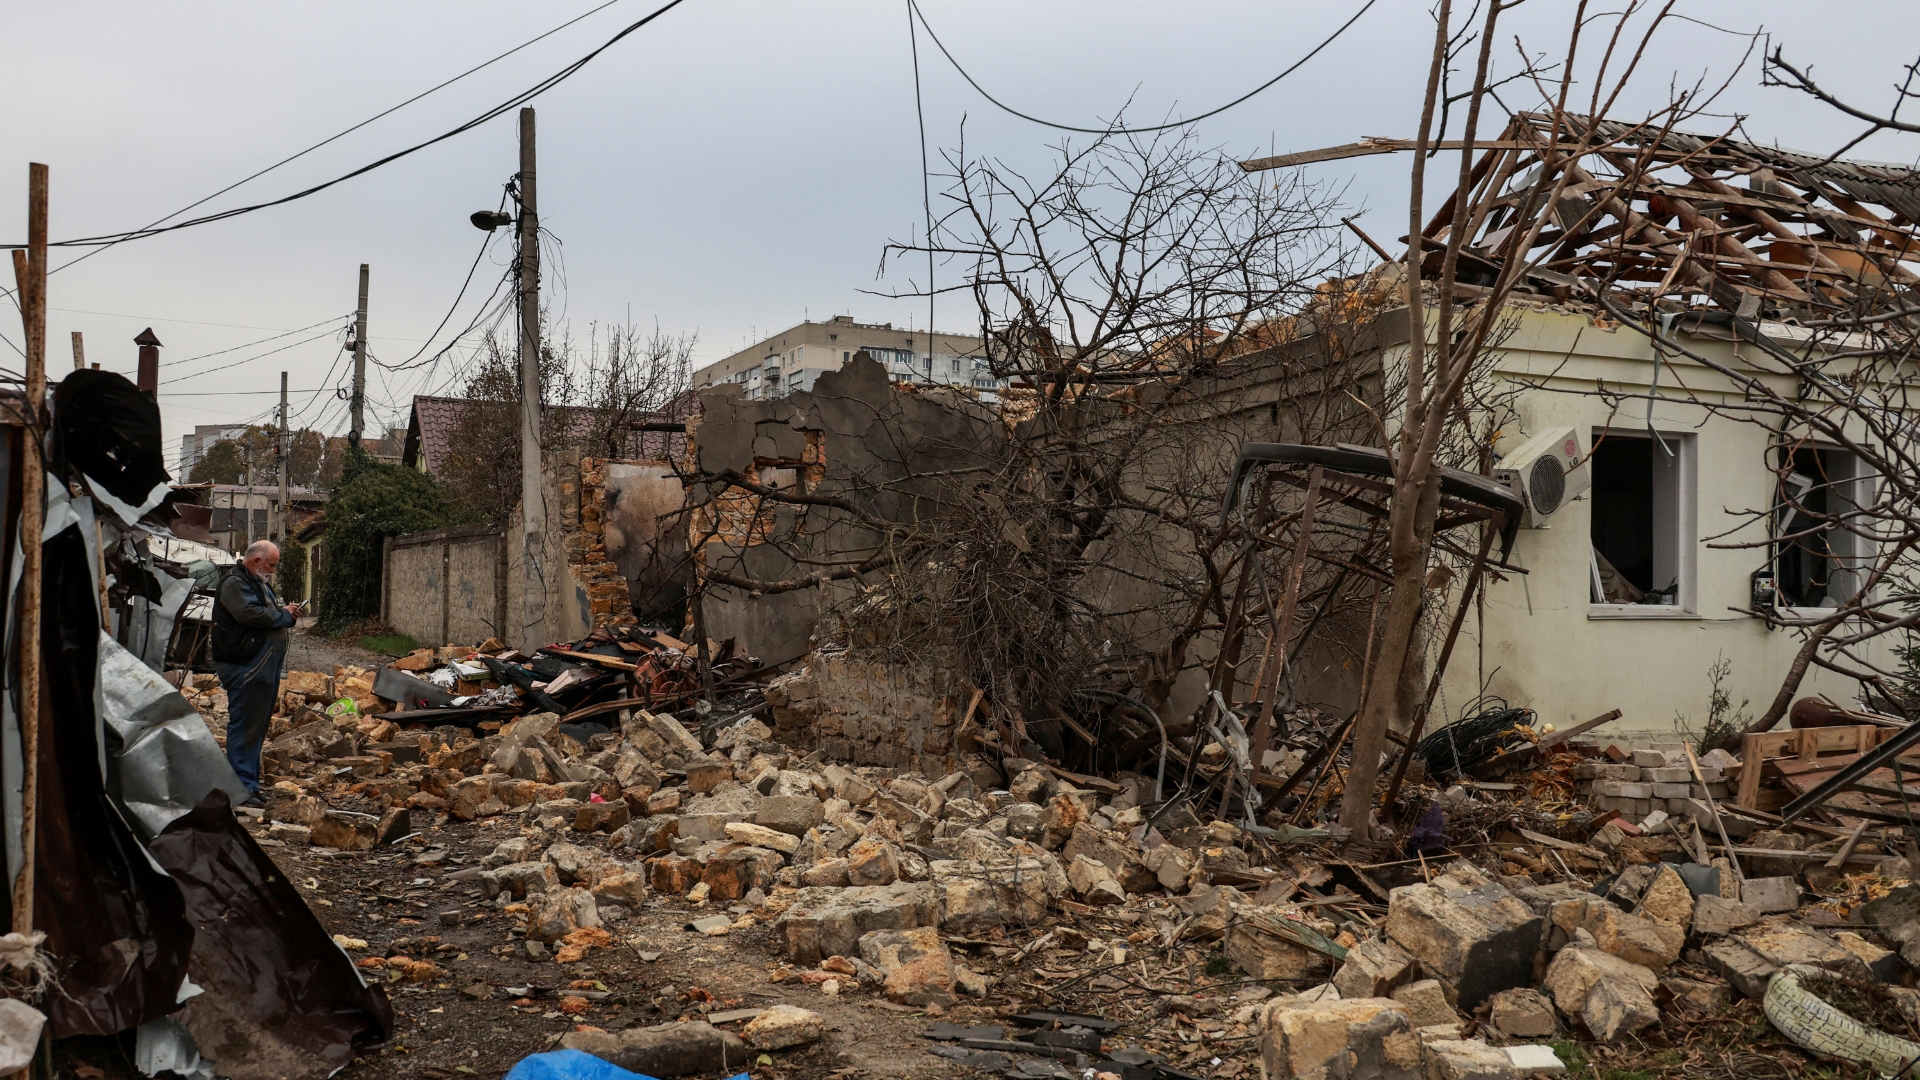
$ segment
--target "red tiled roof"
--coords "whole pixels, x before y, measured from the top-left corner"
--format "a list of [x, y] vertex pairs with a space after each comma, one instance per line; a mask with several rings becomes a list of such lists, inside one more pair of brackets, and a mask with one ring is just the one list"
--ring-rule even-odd
[[[416, 396], [413, 400], [412, 420], [408, 430], [402, 462], [411, 467], [423, 467], [429, 475], [438, 477], [451, 451], [464, 414], [473, 403], [470, 399], [442, 397]], [[663, 460], [685, 454], [685, 435], [677, 433], [632, 431], [627, 433], [620, 457], [633, 460]], [[667, 408], [648, 416], [649, 421], [682, 422], [699, 412], [698, 394], [690, 390], [677, 397]], [[592, 411], [578, 406], [548, 407], [545, 413], [548, 424], [561, 417], [585, 419]]]

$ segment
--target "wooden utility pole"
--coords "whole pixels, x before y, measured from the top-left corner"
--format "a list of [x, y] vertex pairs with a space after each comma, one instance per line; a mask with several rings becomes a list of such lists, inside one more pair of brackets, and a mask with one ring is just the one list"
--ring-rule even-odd
[[84, 345], [81, 331], [71, 331], [71, 339], [74, 362], [74, 370], [84, 370], [86, 366], [84, 354]]
[[33, 930], [41, 689], [41, 658], [42, 530], [44, 521], [45, 355], [49, 169], [45, 164], [33, 163], [29, 165], [28, 248], [12, 252], [26, 345], [23, 411], [21, 549], [23, 555], [17, 682], [23, 761], [21, 838], [23, 862], [12, 889], [12, 931], [24, 934]]
[[367, 309], [369, 278], [369, 264], [361, 264], [359, 270], [358, 300], [356, 313], [350, 431], [348, 436], [349, 446], [357, 448], [361, 445], [364, 429], [365, 371], [367, 328]]
[[535, 110], [529, 106], [520, 110], [518, 191], [520, 207], [518, 230], [520, 327], [522, 500], [523, 623], [520, 642], [530, 647], [543, 643], [532, 639], [545, 637], [546, 580], [544, 572], [545, 511], [542, 491], [540, 351], [539, 246], [536, 192]]
[[277, 444], [279, 494], [277, 523], [270, 524], [269, 535], [278, 537], [278, 542], [284, 547], [289, 539], [289, 457], [291, 449], [288, 410], [288, 373], [283, 370], [280, 374], [279, 425]]

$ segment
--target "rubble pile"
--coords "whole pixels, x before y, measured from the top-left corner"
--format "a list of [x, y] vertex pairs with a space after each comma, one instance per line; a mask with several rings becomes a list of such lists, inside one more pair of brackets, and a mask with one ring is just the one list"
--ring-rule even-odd
[[[843, 763], [778, 742], [754, 691], [675, 713], [638, 704], [640, 673], [583, 659], [541, 672], [507, 649], [422, 650], [384, 671], [290, 672], [265, 756], [269, 800], [260, 823], [264, 843], [368, 853], [410, 839], [410, 866], [438, 872], [445, 899], [420, 889], [413, 906], [449, 926], [484, 918], [505, 929], [492, 951], [521, 962], [583, 968], [606, 950], [674, 947], [633, 927], [664, 912], [690, 941], [753, 932], [768, 955], [765, 980], [832, 999], [995, 1022], [926, 1028], [929, 1054], [1023, 1076], [1093, 1066], [1164, 1077], [1244, 1051], [1210, 1074], [1231, 1077], [1258, 1061], [1268, 1079], [1345, 1076], [1517, 1078], [1566, 1068], [1546, 1042], [1571, 1038], [1625, 1047], [1664, 1025], [1762, 1008], [1782, 1033], [1824, 1008], [1820, 976], [1889, 985], [1920, 961], [1920, 896], [1890, 831], [1773, 822], [1726, 801], [1742, 763], [1720, 750], [1688, 763], [1684, 747], [1568, 746], [1537, 768], [1536, 786], [1570, 775], [1590, 807], [1527, 799], [1527, 775], [1435, 793], [1410, 852], [1362, 862], [1322, 830], [1202, 821], [1186, 801], [1156, 802], [1153, 777], [1086, 777], [1029, 759], [958, 750], [943, 776]], [[559, 1042], [648, 1075], [684, 1075], [823, 1039], [821, 1016], [793, 1005], [735, 1011], [693, 1001], [699, 1020], [608, 1032], [584, 1022]], [[450, 978], [439, 938], [416, 934], [379, 949], [341, 938], [373, 977], [416, 986]], [[403, 671], [420, 683], [453, 676], [447, 705], [407, 709], [377, 691]], [[186, 691], [218, 731], [223, 695], [198, 679]], [[585, 1015], [593, 989], [563, 992], [559, 1015]], [[444, 828], [483, 824], [473, 840], [442, 839]], [[1718, 841], [1723, 831], [1747, 842], [1730, 853]], [[563, 696], [570, 713], [539, 709]]]

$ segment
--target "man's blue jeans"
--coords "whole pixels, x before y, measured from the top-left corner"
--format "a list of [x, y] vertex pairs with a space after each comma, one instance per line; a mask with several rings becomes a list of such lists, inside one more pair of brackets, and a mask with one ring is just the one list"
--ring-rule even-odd
[[258, 793], [260, 786], [261, 754], [276, 702], [287, 642], [284, 638], [268, 640], [252, 661], [246, 664], [216, 663], [216, 673], [226, 693], [229, 716], [226, 751], [231, 767], [250, 793]]

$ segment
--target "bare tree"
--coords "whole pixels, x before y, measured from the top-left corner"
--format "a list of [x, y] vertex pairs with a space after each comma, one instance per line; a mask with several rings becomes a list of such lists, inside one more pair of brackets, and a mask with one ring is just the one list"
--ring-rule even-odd
[[[552, 337], [543, 330], [541, 356], [542, 450], [577, 450], [586, 455], [606, 458], [635, 457], [643, 441], [632, 425], [671, 410], [687, 391], [694, 335], [668, 336], [657, 326], [646, 332], [628, 323], [592, 327], [584, 347], [565, 332]], [[465, 399], [446, 466], [446, 479], [463, 503], [482, 516], [502, 520], [519, 502], [521, 483], [519, 421], [521, 386], [517, 355], [512, 345], [489, 333], [478, 352], [462, 393]]]
[[[1452, 0], [1439, 0], [1427, 88], [1414, 147], [1405, 282], [1409, 327], [1403, 399], [1392, 449], [1395, 494], [1388, 528], [1393, 580], [1380, 629], [1380, 661], [1374, 665], [1357, 722], [1340, 820], [1354, 835], [1367, 836], [1378, 771], [1394, 721], [1410, 719], [1403, 665], [1420, 662], [1416, 643], [1439, 503], [1438, 455], [1472, 375], [1495, 342], [1509, 295], [1546, 263], [1556, 245], [1536, 253], [1543, 230], [1558, 228], [1562, 239], [1575, 234], [1581, 222], [1559, 219], [1570, 186], [1585, 179], [1578, 160], [1620, 136], [1596, 123], [1579, 123], [1567, 103], [1577, 81], [1593, 87], [1585, 117], [1610, 116], [1652, 37], [1670, 12], [1671, 2], [1659, 8], [1638, 32], [1633, 20], [1651, 7], [1638, 1], [1611, 15], [1612, 30], [1591, 70], [1583, 69], [1582, 38], [1603, 16], [1590, 20], [1584, 0], [1575, 11], [1557, 79], [1522, 52], [1520, 71], [1541, 95], [1545, 122], [1524, 128], [1542, 164], [1503, 209], [1499, 235], [1481, 234], [1493, 205], [1475, 205], [1474, 196], [1492, 159], [1479, 144], [1481, 113], [1504, 78], [1493, 66], [1500, 14], [1518, 5], [1510, 0], [1488, 0], [1477, 29], [1455, 27]], [[1455, 195], [1431, 224], [1423, 221], [1428, 159], [1448, 133], [1435, 125], [1436, 113], [1464, 101]], [[1666, 125], [1698, 112], [1712, 97], [1696, 88], [1679, 94], [1629, 130]], [[1456, 96], [1446, 92], [1455, 58], [1472, 55], [1469, 88]], [[1467, 291], [1455, 287], [1464, 275], [1483, 279]]]
[[[932, 244], [981, 327], [989, 370], [1013, 382], [992, 410], [953, 389], [899, 391], [862, 434], [873, 468], [829, 457], [817, 471], [806, 465], [694, 473], [696, 543], [705, 582], [761, 595], [841, 584], [830, 637], [902, 659], [943, 655], [1052, 756], [1082, 767], [1123, 765], [1153, 728], [1091, 701], [1121, 693], [1160, 713], [1183, 684], [1197, 698], [1226, 638], [1237, 642], [1264, 617], [1264, 605], [1235, 606], [1252, 554], [1244, 518], [1219, 518], [1230, 461], [1250, 437], [1380, 439], [1378, 370], [1325, 340], [1294, 358], [1283, 351], [1317, 329], [1336, 340], [1384, 295], [1373, 282], [1346, 282], [1334, 192], [1298, 181], [1257, 180], [1185, 132], [1147, 138], [1118, 134], [1058, 148], [1055, 164], [1039, 180], [959, 150], [947, 156], [950, 182]], [[966, 421], [929, 435], [915, 399], [939, 398]], [[792, 573], [767, 574], [766, 548], [779, 549]], [[891, 245], [890, 254], [924, 258], [926, 243]], [[1169, 720], [1171, 736], [1194, 731], [1192, 720]], [[1250, 683], [1251, 668], [1227, 675], [1230, 687]], [[1110, 720], [1112, 739], [1083, 737]]]

